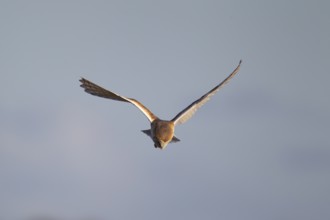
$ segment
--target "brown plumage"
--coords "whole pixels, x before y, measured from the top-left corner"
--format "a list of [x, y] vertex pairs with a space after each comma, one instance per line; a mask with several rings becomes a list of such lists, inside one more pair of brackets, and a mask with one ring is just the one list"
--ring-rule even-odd
[[136, 100], [132, 98], [128, 98], [117, 94], [103, 88], [83, 78], [80, 79], [81, 87], [84, 88], [87, 93], [97, 96], [114, 100], [119, 101], [128, 102], [132, 104], [142, 111], [151, 123], [151, 128], [147, 130], [141, 130], [146, 134], [151, 137], [153, 141], [156, 148], [164, 149], [168, 143], [180, 141], [180, 140], [174, 136], [175, 126], [183, 123], [190, 119], [197, 110], [199, 108], [203, 105], [224, 85], [232, 78], [236, 75], [239, 70], [241, 64], [240, 60], [239, 64], [231, 74], [224, 80], [208, 92], [198, 99], [192, 103], [180, 112], [171, 120], [161, 120], [156, 116], [147, 108], [143, 104]]

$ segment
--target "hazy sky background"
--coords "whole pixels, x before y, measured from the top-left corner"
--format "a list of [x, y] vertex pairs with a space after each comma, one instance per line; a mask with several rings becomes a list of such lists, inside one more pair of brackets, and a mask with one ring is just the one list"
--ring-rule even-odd
[[[328, 66], [330, 59], [330, 1], [323, 0], [233, 1], [185, 1], [181, 0], [153, 1], [0, 1], [0, 101], [0, 220], [22, 220], [40, 216], [50, 216], [56, 219], [93, 219], [97, 220], [118, 219], [192, 219], [224, 219], [229, 220], [282, 219], [330, 219], [330, 100], [330, 75]], [[236, 66], [241, 58], [244, 62], [238, 75], [195, 114], [190, 121], [176, 128], [176, 135], [182, 142], [168, 145], [167, 150], [154, 149], [151, 139], [139, 131], [149, 127], [148, 121], [134, 106], [91, 96], [83, 92], [78, 81], [82, 76], [120, 94], [138, 99], [162, 119], [170, 119], [189, 104], [226, 77]]]

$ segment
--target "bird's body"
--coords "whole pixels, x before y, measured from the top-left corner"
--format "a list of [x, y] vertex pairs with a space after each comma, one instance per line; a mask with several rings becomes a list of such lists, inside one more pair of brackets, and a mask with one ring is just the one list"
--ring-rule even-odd
[[157, 119], [151, 123], [151, 137], [153, 140], [155, 144], [155, 147], [162, 148], [166, 147], [167, 144], [172, 141], [174, 134], [174, 124], [172, 121], [168, 121]]
[[174, 136], [175, 126], [183, 123], [190, 119], [197, 109], [207, 102], [210, 98], [213, 95], [227, 82], [238, 72], [241, 62], [241, 60], [239, 64], [236, 68], [228, 77], [219, 84], [204, 95], [192, 103], [187, 107], [176, 115], [172, 120], [161, 120], [156, 116], [140, 102], [132, 98], [128, 98], [114, 93], [99, 86], [85, 79], [84, 78], [80, 79], [81, 85], [87, 93], [101, 97], [115, 100], [119, 101], [128, 102], [136, 106], [140, 110], [141, 110], [151, 123], [150, 129], [146, 130], [141, 130], [146, 134], [152, 139], [156, 148], [164, 149], [168, 144], [168, 143], [181, 141]]

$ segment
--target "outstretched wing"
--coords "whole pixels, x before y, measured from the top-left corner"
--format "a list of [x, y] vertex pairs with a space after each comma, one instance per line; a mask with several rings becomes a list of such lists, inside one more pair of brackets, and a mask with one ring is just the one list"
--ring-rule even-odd
[[85, 92], [89, 93], [89, 94], [101, 97], [119, 101], [128, 102], [134, 105], [143, 112], [145, 116], [149, 119], [150, 123], [151, 122], [158, 118], [148, 109], [141, 103], [135, 99], [124, 97], [103, 88], [83, 78], [80, 79], [81, 85], [80, 85], [83, 89], [84, 87]]
[[237, 67], [236, 68], [228, 77], [215, 87], [204, 95], [192, 103], [187, 107], [176, 115], [172, 120], [173, 121], [175, 125], [184, 123], [185, 122], [191, 118], [197, 110], [209, 100], [211, 96], [212, 96], [217, 92], [218, 92], [221, 87], [226, 84], [229, 80], [235, 76], [235, 75], [239, 70], [239, 69], [242, 62], [241, 59]]

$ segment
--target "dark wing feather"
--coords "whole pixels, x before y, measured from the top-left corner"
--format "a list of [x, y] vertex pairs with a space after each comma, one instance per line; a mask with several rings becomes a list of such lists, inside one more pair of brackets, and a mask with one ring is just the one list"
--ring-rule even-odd
[[144, 114], [149, 120], [151, 122], [157, 118], [152, 112], [141, 103], [135, 99], [124, 97], [103, 88], [83, 78], [80, 79], [81, 85], [80, 85], [83, 89], [84, 87], [85, 92], [89, 93], [89, 94], [97, 96], [114, 100], [119, 101], [128, 102], [134, 105], [140, 110], [144, 113]]

